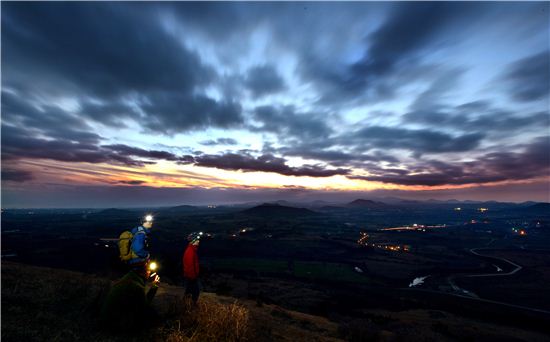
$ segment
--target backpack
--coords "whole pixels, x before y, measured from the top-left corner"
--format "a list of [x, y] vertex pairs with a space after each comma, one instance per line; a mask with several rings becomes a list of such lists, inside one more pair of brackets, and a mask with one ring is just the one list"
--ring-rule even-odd
[[129, 231], [124, 231], [124, 232], [120, 234], [118, 243], [119, 249], [119, 256], [121, 260], [121, 261], [126, 262], [132, 259], [132, 251], [131, 247], [133, 238], [134, 235]]

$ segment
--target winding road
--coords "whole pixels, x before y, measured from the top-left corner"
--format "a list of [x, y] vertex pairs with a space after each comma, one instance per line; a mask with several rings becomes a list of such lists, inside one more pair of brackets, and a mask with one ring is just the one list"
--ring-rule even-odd
[[[510, 276], [515, 274], [520, 271], [523, 267], [509, 260], [503, 258], [485, 255], [478, 253], [479, 250], [492, 250], [488, 248], [475, 248], [468, 250], [473, 254], [480, 257], [494, 259], [508, 264], [514, 267], [514, 269], [505, 273], [501, 272], [497, 273], [475, 274], [463, 275], [452, 275], [447, 278], [448, 283], [449, 283], [454, 291], [454, 293], [446, 292], [446, 295], [465, 298], [472, 300], [494, 304], [502, 305], [519, 309], [550, 315], [550, 311], [542, 309], [529, 307], [503, 302], [481, 298], [474, 293], [457, 286], [454, 281], [456, 278], [469, 277], [481, 277], [504, 276]], [[411, 288], [404, 288], [407, 290], [437, 293], [441, 294], [445, 292], [437, 291], [427, 289]]]
[[462, 295], [466, 295], [475, 298], [479, 298], [476, 294], [465, 289], [461, 288], [455, 283], [455, 279], [459, 278], [472, 277], [482, 277], [505, 276], [509, 276], [513, 275], [522, 269], [523, 267], [509, 260], [503, 258], [485, 255], [477, 252], [483, 250], [490, 250], [490, 248], [474, 248], [469, 250], [469, 252], [475, 255], [480, 257], [493, 259], [499, 261], [506, 263], [512, 266], [514, 268], [508, 272], [498, 272], [499, 267], [495, 265], [493, 266], [497, 267], [497, 273], [476, 274], [460, 275], [452, 275], [447, 278], [448, 283], [454, 291]]

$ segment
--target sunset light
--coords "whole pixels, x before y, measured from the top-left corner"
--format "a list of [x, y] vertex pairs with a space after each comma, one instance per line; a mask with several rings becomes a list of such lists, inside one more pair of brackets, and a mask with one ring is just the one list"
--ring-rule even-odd
[[[353, 192], [371, 196], [401, 196], [409, 198], [491, 199], [495, 196], [511, 201], [548, 200], [549, 160], [548, 18], [543, 3], [310, 3], [307, 7], [296, 3], [213, 3], [196, 7], [190, 3], [74, 3], [22, 4], [13, 2], [2, 5], [2, 198], [5, 206], [23, 206], [27, 200], [37, 201], [34, 191], [64, 193], [72, 199], [43, 205], [79, 205], [75, 195], [91, 187], [113, 199], [129, 189], [193, 189], [215, 204], [219, 189], [247, 190], [252, 197], [260, 199], [269, 191], [307, 199]], [[431, 25], [425, 18], [444, 18]], [[201, 13], [201, 20], [195, 20], [192, 13]]]

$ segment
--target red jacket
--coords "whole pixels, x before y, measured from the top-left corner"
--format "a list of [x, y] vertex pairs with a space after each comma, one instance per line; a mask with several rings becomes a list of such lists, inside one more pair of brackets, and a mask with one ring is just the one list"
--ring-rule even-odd
[[199, 272], [199, 265], [197, 251], [198, 247], [193, 245], [189, 244], [184, 253], [183, 258], [183, 274], [185, 278], [194, 279], [198, 278]]

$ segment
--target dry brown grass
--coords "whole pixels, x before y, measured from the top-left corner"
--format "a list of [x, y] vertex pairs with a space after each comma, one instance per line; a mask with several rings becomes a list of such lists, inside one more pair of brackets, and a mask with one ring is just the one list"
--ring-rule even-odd
[[215, 341], [225, 341], [230, 342], [245, 341], [249, 340], [249, 311], [236, 301], [230, 304], [222, 304], [203, 295], [196, 306], [190, 299], [183, 297], [177, 297], [175, 305], [180, 308], [178, 313], [168, 323], [163, 329], [163, 340], [170, 342], [181, 342], [202, 341], [206, 342]]

